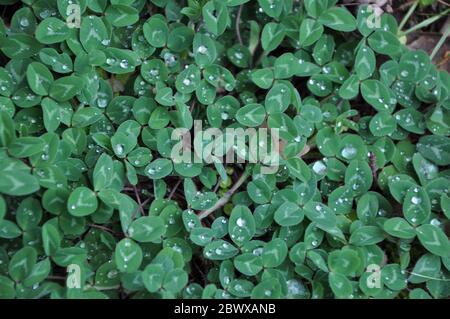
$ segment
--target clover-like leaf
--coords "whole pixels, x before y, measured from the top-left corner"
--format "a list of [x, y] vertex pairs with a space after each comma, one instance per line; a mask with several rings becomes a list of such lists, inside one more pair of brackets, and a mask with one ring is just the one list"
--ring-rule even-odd
[[428, 224], [424, 224], [417, 228], [417, 235], [419, 240], [427, 250], [436, 255], [444, 257], [448, 257], [450, 254], [450, 242], [448, 238], [443, 231], [439, 228], [433, 225]]
[[144, 216], [137, 219], [130, 225], [128, 229], [128, 233], [130, 234], [131, 238], [139, 242], [160, 242], [162, 237], [166, 231], [164, 220], [159, 216]]
[[143, 259], [143, 254], [142, 250], [139, 245], [132, 240], [127, 238], [120, 240], [115, 249], [115, 262], [119, 271], [126, 272], [133, 272], [137, 270], [141, 264]]
[[56, 18], [52, 17], [48, 17], [39, 24], [36, 29], [36, 39], [40, 42], [44, 44], [50, 44], [62, 42], [66, 40], [70, 35], [69, 29], [66, 23]]
[[89, 215], [93, 213], [97, 210], [98, 206], [98, 201], [96, 196], [94, 192], [88, 188], [83, 186], [80, 186], [73, 191], [70, 195], [67, 202], [67, 206], [68, 212], [74, 216], [79, 217]]
[[356, 20], [353, 16], [347, 9], [340, 7], [332, 7], [320, 14], [318, 21], [324, 25], [332, 29], [340, 31], [344, 31], [348, 32], [356, 29]]
[[251, 239], [255, 233], [256, 230], [254, 217], [251, 212], [247, 207], [243, 206], [237, 206], [232, 210], [228, 226], [228, 231], [231, 238], [236, 244], [240, 246]]

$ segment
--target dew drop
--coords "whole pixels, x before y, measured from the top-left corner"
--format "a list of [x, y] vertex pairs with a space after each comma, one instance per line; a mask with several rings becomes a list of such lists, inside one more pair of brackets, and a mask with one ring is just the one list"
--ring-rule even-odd
[[103, 98], [99, 98], [98, 100], [97, 98], [97, 106], [100, 108], [105, 108], [107, 106], [108, 102], [107, 100]]
[[123, 154], [124, 150], [124, 148], [123, 144], [118, 144], [115, 146], [115, 150], [116, 154], [120, 155]]
[[125, 69], [128, 68], [129, 64], [127, 60], [125, 60], [125, 59], [120, 62], [120, 67]]
[[21, 21], [19, 22], [22, 27], [28, 27], [29, 25], [29, 20], [27, 18], [23, 18], [19, 20]]
[[414, 196], [411, 198], [411, 203], [415, 204], [416, 205], [421, 203], [422, 202], [421, 198]]
[[344, 147], [341, 152], [341, 156], [347, 159], [349, 159], [353, 158], [356, 154], [357, 152], [356, 148], [350, 145], [348, 145]]
[[197, 50], [198, 53], [202, 54], [206, 54], [208, 51], [207, 47], [203, 46], [205, 45], [200, 45]]
[[244, 219], [242, 218], [238, 218], [236, 222], [236, 224], [240, 227], [244, 227], [246, 223]]
[[315, 173], [321, 175], [325, 174], [327, 168], [323, 162], [321, 161], [316, 161], [313, 165], [313, 167], [312, 168]]

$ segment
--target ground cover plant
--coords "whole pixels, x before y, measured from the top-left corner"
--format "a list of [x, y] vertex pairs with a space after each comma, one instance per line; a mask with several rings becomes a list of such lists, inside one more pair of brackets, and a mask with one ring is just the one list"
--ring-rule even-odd
[[[450, 211], [450, 74], [437, 68], [425, 51], [406, 48], [403, 29], [391, 14], [378, 14], [370, 5], [346, 6], [335, 0], [189, 0], [185, 1], [165, 0], [0, 0], [4, 7], [0, 27], [0, 298], [448, 298], [450, 294], [450, 243], [448, 239]], [[250, 137], [245, 146], [233, 148], [246, 162], [175, 162], [173, 132], [179, 129], [192, 133], [195, 121], [201, 121], [203, 129], [250, 128], [278, 129], [281, 141], [275, 157], [280, 161], [273, 171], [261, 157], [252, 162], [249, 157]], [[259, 148], [271, 148], [274, 142], [261, 140]], [[447, 31], [432, 57], [446, 39]]]

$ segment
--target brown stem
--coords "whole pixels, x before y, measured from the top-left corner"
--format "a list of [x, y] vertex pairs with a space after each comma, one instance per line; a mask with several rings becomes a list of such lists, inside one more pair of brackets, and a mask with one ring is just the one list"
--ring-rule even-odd
[[133, 189], [139, 206], [139, 208], [141, 212], [142, 216], [144, 216], [144, 212], [142, 203], [140, 197], [139, 193], [136, 187], [137, 186], [133, 186]]
[[168, 197], [169, 201], [170, 200], [176, 191], [178, 187], [181, 183], [181, 179], [179, 179], [171, 191]]
[[196, 104], [196, 100], [195, 99], [192, 103], [190, 109], [191, 114], [193, 110], [194, 109]]
[[104, 226], [95, 224], [89, 224], [89, 227], [94, 228], [95, 228], [109, 232], [116, 235], [117, 233], [110, 229]]
[[143, 203], [142, 201], [142, 208], [145, 207], [146, 204], [150, 201], [151, 197], [149, 197], [145, 200], [144, 201]]
[[241, 175], [240, 177], [229, 191], [228, 191], [218, 200], [214, 206], [208, 209], [203, 211], [198, 214], [199, 219], [202, 219], [208, 216], [215, 211], [223, 206], [230, 200], [232, 196], [247, 179], [250, 174], [249, 170], [246, 169]]

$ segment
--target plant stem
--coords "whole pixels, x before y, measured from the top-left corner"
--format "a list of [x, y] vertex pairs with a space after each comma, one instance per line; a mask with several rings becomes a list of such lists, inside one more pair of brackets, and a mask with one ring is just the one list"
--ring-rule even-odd
[[444, 33], [434, 48], [430, 56], [430, 59], [433, 60], [435, 56], [441, 47], [444, 43], [447, 38], [450, 34], [450, 27], [448, 27], [445, 31]]
[[221, 180], [220, 176], [219, 179], [220, 180], [218, 180], [216, 185], [215, 186], [213, 190], [214, 193], [216, 193], [220, 186]]
[[398, 28], [399, 34], [403, 28], [418, 5], [420, 1], [416, 0], [409, 9], [405, 16], [403, 18]]
[[118, 234], [111, 229], [107, 227], [95, 224], [89, 224], [89, 227], [94, 228], [100, 229], [101, 230], [106, 231], [112, 234], [116, 235]]
[[425, 27], [433, 23], [438, 20], [442, 17], [450, 12], [450, 9], [447, 9], [441, 13], [431, 17], [414, 26], [407, 30], [403, 32], [403, 35], [406, 35], [410, 33]]
[[250, 173], [249, 169], [245, 169], [243, 173], [242, 173], [240, 177], [229, 191], [228, 191], [218, 200], [214, 206], [208, 209], [203, 211], [198, 214], [199, 219], [202, 219], [208, 216], [215, 211], [223, 206], [230, 200], [232, 196], [247, 179], [250, 174]]
[[140, 197], [138, 190], [136, 187], [136, 186], [133, 185], [133, 189], [139, 206], [139, 208], [141, 212], [142, 216], [144, 216], [144, 212], [142, 203]]
[[243, 45], [243, 44], [240, 32], [240, 27], [239, 27], [241, 20], [241, 16], [243, 8], [243, 4], [242, 3], [239, 7], [236, 18], [235, 26], [236, 34], [238, 40], [241, 45]]
[[169, 201], [170, 200], [176, 191], [181, 182], [181, 179], [179, 179], [171, 191], [168, 197]]

